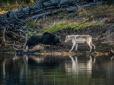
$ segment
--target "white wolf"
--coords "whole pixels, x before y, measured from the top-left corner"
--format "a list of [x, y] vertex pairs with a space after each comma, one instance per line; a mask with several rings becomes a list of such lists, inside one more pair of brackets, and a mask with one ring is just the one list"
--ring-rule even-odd
[[78, 44], [80, 43], [85, 44], [85, 43], [89, 46], [90, 50], [90, 53], [94, 47], [94, 51], [96, 47], [95, 46], [92, 41], [92, 36], [90, 35], [67, 35], [65, 41], [65, 42], [72, 41], [72, 45], [73, 43], [72, 47], [69, 52], [71, 52], [74, 48], [75, 47], [76, 52], [78, 48]]

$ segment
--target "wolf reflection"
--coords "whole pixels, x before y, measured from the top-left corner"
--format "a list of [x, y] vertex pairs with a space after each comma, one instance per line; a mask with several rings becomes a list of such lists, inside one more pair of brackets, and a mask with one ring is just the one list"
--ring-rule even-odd
[[89, 74], [93, 73], [92, 72], [92, 67], [95, 62], [93, 58], [90, 56], [89, 55], [89, 60], [87, 60], [84, 64], [82, 61], [82, 63], [78, 61], [78, 57], [76, 55], [75, 57], [69, 56], [69, 57], [71, 61], [71, 63], [69, 62], [70, 63], [65, 63], [65, 68], [66, 72], [72, 73], [75, 74], [83, 73], [85, 71]]
[[[57, 79], [53, 80], [51, 79], [58, 78], [56, 79], [60, 78], [60, 80], [63, 79], [63, 82], [66, 82], [71, 79], [71, 82], [73, 78], [76, 81], [80, 81], [88, 84], [82, 84], [85, 85], [113, 85], [114, 83], [114, 64], [114, 60], [110, 61], [111, 60], [104, 61], [100, 61], [103, 59], [96, 59], [95, 63], [94, 60], [91, 56], [87, 57], [82, 56], [82, 58], [86, 58], [83, 60], [81, 60], [81, 57], [74, 56], [76, 57], [69, 56], [70, 62], [68, 62], [65, 60], [66, 61], [62, 63], [62, 60], [61, 62], [57, 62], [58, 65], [54, 66], [56, 67], [52, 67], [41, 65], [32, 65], [28, 63], [25, 63], [24, 60], [20, 59], [22, 60], [5, 59], [2, 61], [1, 62], [1, 67], [0, 65], [1, 71], [1, 77], [2, 77], [4, 78], [2, 79], [6, 81], [1, 81], [0, 84], [1, 85], [9, 85], [11, 83], [10, 85], [16, 85], [15, 82], [16, 82], [20, 83], [18, 85], [25, 85], [31, 82], [32, 83], [36, 82], [37, 83], [40, 85], [53, 85], [55, 84], [50, 84], [50, 82], [52, 83], [56, 81], [59, 83], [60, 83], [62, 82], [55, 80]], [[47, 75], [44, 75], [48, 72], [49, 74], [47, 79]], [[67, 79], [66, 78], [68, 77], [63, 77], [63, 76], [67, 76], [71, 78]], [[45, 81], [47, 81], [47, 83], [45, 84], [42, 83]], [[39, 57], [38, 62], [39, 63], [41, 59]], [[76, 85], [81, 85], [80, 82]], [[106, 81], [109, 84], [105, 84]], [[57, 61], [57, 59], [54, 60]], [[63, 63], [62, 64], [62, 65], [59, 64]], [[53, 76], [54, 78], [51, 77]], [[84, 80], [87, 79], [86, 81]], [[87, 83], [89, 82], [90, 84]], [[57, 71], [57, 75], [56, 73]], [[61, 84], [57, 84], [59, 85]], [[53, 73], [55, 74], [52, 74]], [[62, 78], [61, 77], [62, 75]]]

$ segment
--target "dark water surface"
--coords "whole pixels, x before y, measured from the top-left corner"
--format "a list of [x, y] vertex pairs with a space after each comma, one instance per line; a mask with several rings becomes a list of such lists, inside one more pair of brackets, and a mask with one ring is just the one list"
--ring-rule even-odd
[[103, 60], [99, 59], [96, 59], [96, 61], [90, 57], [84, 58], [86, 59], [80, 58], [75, 56], [75, 57], [70, 56], [69, 59], [62, 60], [59, 62], [55, 62], [59, 60], [55, 59], [54, 58], [55, 63], [51, 60], [50, 59], [51, 64], [47, 64], [49, 63], [47, 61], [44, 65], [42, 62], [42, 64], [38, 62], [36, 64], [34, 61], [30, 61], [29, 59], [28, 63], [22, 59], [18, 60], [12, 60], [13, 55], [5, 54], [0, 54], [0, 85], [114, 85], [114, 60], [107, 59]]

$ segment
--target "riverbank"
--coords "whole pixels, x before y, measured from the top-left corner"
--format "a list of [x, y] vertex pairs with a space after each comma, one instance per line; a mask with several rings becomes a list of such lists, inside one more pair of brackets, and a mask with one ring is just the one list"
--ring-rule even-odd
[[[70, 44], [64, 42], [66, 35], [75, 34], [88, 34], [92, 35], [93, 39], [93, 42], [96, 46], [96, 51], [109, 51], [114, 48], [113, 41], [114, 43], [114, 29], [113, 31], [114, 25], [114, 15], [113, 10], [114, 12], [114, 7], [112, 4], [111, 6], [105, 5], [100, 5], [100, 6], [89, 8], [83, 8], [83, 7], [79, 10], [75, 12], [71, 12], [71, 13], [64, 11], [50, 15], [51, 16], [45, 16], [47, 17], [36, 20], [31, 20], [27, 22], [26, 21], [27, 28], [29, 31], [27, 33], [28, 37], [41, 34], [45, 32], [49, 32], [55, 34], [60, 38], [61, 42], [61, 46], [51, 46], [47, 47], [44, 45], [43, 47], [45, 48], [42, 50], [51, 51], [69, 51], [69, 50], [71, 47], [71, 43], [68, 43]], [[81, 45], [80, 47], [79, 45], [79, 51], [82, 50], [87, 50], [88, 47], [86, 46]], [[5, 50], [5, 46], [1, 45], [0, 47], [3, 47], [0, 49], [4, 48]], [[2, 36], [0, 40], [2, 42], [3, 37], [2, 39]], [[2, 44], [4, 44], [3, 42]]]

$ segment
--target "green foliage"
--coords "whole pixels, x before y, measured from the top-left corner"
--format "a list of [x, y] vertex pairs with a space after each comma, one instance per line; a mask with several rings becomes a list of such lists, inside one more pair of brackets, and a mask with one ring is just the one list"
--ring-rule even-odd
[[8, 12], [9, 11], [16, 9], [19, 9], [25, 7], [34, 5], [35, 0], [0, 0], [1, 5], [0, 10], [0, 14], [4, 14]]
[[22, 2], [27, 3], [32, 3], [36, 1], [37, 0], [0, 0], [1, 3], [10, 3], [8, 4], [17, 2], [20, 3]]
[[29, 37], [33, 35], [37, 35], [38, 33], [37, 26], [38, 28], [37, 24], [39, 23], [35, 22], [37, 21], [31, 20], [27, 22], [26, 25], [28, 29], [28, 35]]
[[66, 29], [71, 30], [77, 30], [91, 28], [96, 28], [101, 27], [105, 24], [103, 22], [99, 21], [93, 21], [89, 22], [91, 21], [87, 22], [67, 22], [66, 21], [62, 22], [56, 23], [49, 27], [50, 28], [46, 28], [42, 31], [45, 32], [53, 32], [51, 33], [56, 32]]

